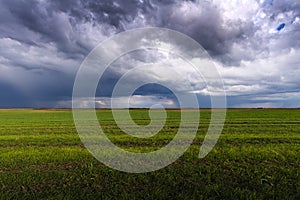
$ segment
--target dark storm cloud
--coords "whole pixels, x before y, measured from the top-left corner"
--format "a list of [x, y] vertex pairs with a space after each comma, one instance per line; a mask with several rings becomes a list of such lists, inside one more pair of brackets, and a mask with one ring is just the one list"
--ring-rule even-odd
[[[8, 24], [8, 26], [13, 26], [14, 32], [15, 35], [9, 35], [13, 38], [16, 38], [20, 40], [37, 39], [29, 42], [38, 45], [39, 42], [55, 42], [59, 49], [64, 52], [71, 53], [84, 53], [86, 54], [89, 50], [89, 48], [79, 41], [76, 41], [76, 34], [72, 28], [71, 20], [66, 13], [58, 13], [56, 9], [55, 11], [52, 6], [45, 3], [34, 1], [28, 0], [30, 1], [4, 1], [1, 6], [9, 11], [10, 15], [13, 19], [10, 19], [15, 22], [12, 24]], [[34, 38], [31, 37], [27, 38], [22, 38], [22, 29], [26, 29], [32, 33], [32, 35], [38, 35]], [[19, 28], [21, 30], [16, 30]]]
[[4, 82], [0, 80], [0, 108], [5, 108], [14, 107], [18, 108], [21, 107], [29, 107], [34, 105], [32, 104], [31, 104], [27, 96], [24, 94], [17, 88], [13, 86], [13, 85], [6, 82]]
[[[2, 36], [11, 37], [23, 41], [38, 45], [38, 41], [30, 41], [30, 36], [22, 38], [21, 26], [30, 30], [33, 34], [37, 34], [36, 39], [45, 42], [54, 42], [60, 50], [71, 55], [75, 53], [85, 55], [95, 46], [85, 42], [77, 28], [77, 24], [88, 22], [95, 25], [107, 24], [115, 29], [112, 33], [103, 31], [106, 36], [128, 29], [130, 23], [137, 23], [136, 26], [139, 26], [138, 22], [133, 21], [142, 16], [148, 25], [170, 28], [187, 34], [199, 42], [213, 56], [217, 56], [221, 61], [229, 63], [241, 60], [245, 58], [230, 55], [230, 50], [235, 43], [241, 43], [246, 40], [250, 41], [252, 37], [260, 27], [254, 24], [252, 20], [241, 21], [237, 15], [235, 20], [230, 20], [225, 23], [222, 9], [210, 1], [157, 1], [159, 0], [147, 1], [132, 0], [126, 1], [119, 0], [111, 1], [57, 1], [41, 2], [30, 0], [26, 1], [2, 1], [1, 6], [4, 11], [2, 15], [4, 26], [13, 27], [14, 33], [8, 30], [2, 32]], [[293, 17], [299, 16], [300, 4], [296, 1], [275, 1], [265, 3], [264, 9], [269, 18], [274, 18], [283, 13], [292, 12]], [[254, 48], [255, 43], [252, 40]]]
[[[93, 46], [86, 44], [76, 31], [76, 25], [79, 23], [89, 22], [96, 25], [104, 23], [115, 28], [115, 32], [119, 32], [127, 29], [126, 25], [131, 23], [137, 17], [143, 15], [148, 25], [171, 28], [185, 33], [192, 37], [202, 44], [212, 55], [224, 54], [233, 39], [238, 39], [243, 37], [244, 34], [252, 28], [251, 23], [242, 25], [236, 24], [230, 25], [238, 27], [232, 30], [221, 28], [222, 17], [218, 8], [210, 3], [203, 1], [197, 3], [190, 1], [185, 2], [185, 6], [181, 1], [136, 1], [134, 0], [126, 1], [57, 1], [41, 2], [29, 0], [27, 1], [2, 1], [1, 5], [2, 9], [6, 11], [6, 16], [2, 16], [5, 20], [3, 26], [11, 27], [10, 31], [8, 30], [2, 32], [2, 36], [15, 38], [19, 40], [37, 45], [39, 42], [55, 42], [59, 49], [66, 53], [77, 53], [85, 55], [90, 51]], [[22, 29], [27, 29], [32, 32], [32, 35], [37, 34], [36, 41], [30, 41], [30, 35], [23, 37]], [[182, 16], [186, 13], [186, 17]]]
[[193, 1], [182, 2], [178, 1], [178, 2], [172, 4], [162, 5], [158, 4], [157, 9], [157, 13], [155, 22], [158, 26], [170, 28], [184, 33], [188, 35], [197, 41], [213, 56], [222, 55], [227, 53], [228, 49], [234, 40], [235, 41], [241, 39], [245, 36], [253, 33], [253, 26], [251, 22], [245, 24], [235, 23], [227, 24], [226, 27], [222, 27], [223, 20], [219, 8], [212, 4], [207, 1], [191, 2]]
[[[99, 42], [121, 31], [149, 26], [165, 27], [185, 33], [200, 43], [223, 68], [225, 77], [230, 95], [236, 95], [242, 92], [274, 94], [279, 87], [283, 90], [298, 90], [299, 82], [297, 78], [298, 68], [297, 54], [300, 47], [300, 2], [296, 0], [270, 0], [262, 1], [250, 0], [245, 5], [238, 1], [227, 1], [216, 0], [212, 1], [140, 0], [105, 0], [99, 1], [85, 0], [44, 1], [28, 0], [24, 1], [10, 0], [1, 0], [0, 5], [0, 77], [2, 82], [1, 91], [8, 91], [7, 87], [12, 88], [11, 97], [7, 97], [5, 101], [9, 102], [9, 99], [23, 99], [17, 96], [20, 87], [27, 87], [36, 88], [27, 92], [38, 99], [43, 99], [51, 106], [60, 100], [71, 100], [72, 86], [77, 69], [84, 58]], [[120, 74], [109, 70], [103, 80], [107, 85], [97, 94], [108, 97]], [[138, 91], [140, 95], [152, 93], [153, 88]], [[258, 73], [253, 74], [253, 70], [257, 71], [266, 70], [270, 75]], [[143, 54], [137, 54], [130, 59], [144, 60], [138, 57]], [[290, 61], [285, 61], [284, 57], [279, 59], [280, 55], [287, 55]], [[161, 91], [156, 88], [158, 93], [164, 94], [166, 91]], [[252, 65], [259, 66], [253, 69]], [[273, 67], [264, 68], [269, 65]], [[120, 68], [125, 67], [120, 64]], [[155, 56], [151, 59], [155, 60]], [[247, 74], [246, 78], [243, 74]], [[280, 82], [280, 86], [276, 85]]]
[[[97, 43], [92, 44], [86, 41], [87, 38], [82, 36], [86, 30], [79, 30], [78, 25], [88, 23], [94, 28], [97, 26], [101, 27], [102, 35], [109, 36], [113, 33], [122, 31], [126, 29], [123, 24], [127, 22], [131, 22], [139, 12], [146, 12], [150, 4], [146, 3], [143, 4], [138, 1], [68, 1], [37, 1], [33, 0], [23, 1], [12, 0], [12, 1], [0, 1], [1, 17], [1, 36], [15, 39], [19, 41], [34, 45], [38, 45], [41, 43], [46, 43], [53, 42], [57, 45], [58, 49], [72, 57], [81, 55], [85, 56]], [[98, 38], [98, 42], [102, 40], [101, 36], [93, 35], [92, 37]], [[105, 28], [111, 28], [115, 30], [111, 33]], [[106, 23], [107, 27], [103, 27]]]

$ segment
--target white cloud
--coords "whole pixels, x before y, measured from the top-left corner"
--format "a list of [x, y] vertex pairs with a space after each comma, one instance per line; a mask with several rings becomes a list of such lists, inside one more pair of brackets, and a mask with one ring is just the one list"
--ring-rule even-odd
[[[94, 106], [97, 108], [133, 108], [138, 107], [136, 108], [145, 107], [150, 107], [154, 105], [160, 105], [166, 108], [173, 108], [177, 106], [173, 99], [168, 98], [163, 96], [151, 95], [133, 95], [130, 97], [125, 96], [123, 97], [112, 97], [114, 98], [106, 97], [97, 97], [89, 99], [78, 99], [78, 101], [77, 102], [73, 102], [74, 107], [77, 108], [93, 108]], [[71, 103], [68, 101], [62, 101], [61, 100], [60, 105], [67, 105]], [[114, 100], [114, 106], [110, 103]]]

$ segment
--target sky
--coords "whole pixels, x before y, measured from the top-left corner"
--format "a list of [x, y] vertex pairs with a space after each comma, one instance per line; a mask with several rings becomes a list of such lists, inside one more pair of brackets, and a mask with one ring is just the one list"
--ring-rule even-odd
[[[300, 0], [203, 0], [199, 1], [151, 0], [105, 0], [97, 1], [87, 0], [41, 1], [31, 0], [0, 0], [0, 107], [4, 108], [17, 107], [71, 107], [73, 86], [77, 71], [85, 58], [99, 43], [118, 33], [136, 28], [151, 27], [158, 27], [167, 28], [181, 32], [191, 37], [202, 45], [214, 62], [223, 80], [225, 91], [227, 95], [227, 107], [300, 107]], [[125, 55], [114, 62], [101, 79], [96, 95], [96, 106], [101, 107], [109, 106], [112, 89], [122, 74], [137, 65], [156, 62], [157, 66], [147, 73], [138, 74], [140, 79], [154, 78], [167, 80], [172, 83], [172, 79], [168, 73], [164, 73], [164, 66], [169, 61], [162, 52], [141, 51]], [[162, 86], [152, 84], [139, 88], [130, 100], [133, 107], [147, 107], [158, 103], [168, 107], [177, 107], [176, 99], [170, 90]], [[188, 79], [200, 87], [194, 88], [199, 100], [201, 107], [210, 107], [209, 96], [202, 81], [194, 77]], [[172, 63], [168, 63], [169, 67], [180, 67], [184, 77], [191, 77], [188, 67], [179, 59], [174, 57]], [[184, 86], [185, 78], [173, 83], [178, 85], [178, 91], [186, 92]], [[124, 97], [120, 96], [115, 98], [122, 105]]]

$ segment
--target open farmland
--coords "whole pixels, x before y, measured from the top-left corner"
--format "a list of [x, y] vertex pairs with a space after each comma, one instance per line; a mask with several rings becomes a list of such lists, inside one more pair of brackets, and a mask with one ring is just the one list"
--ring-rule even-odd
[[[218, 142], [214, 149], [203, 159], [198, 158], [199, 150], [209, 124], [210, 114], [210, 109], [201, 110], [201, 115], [198, 133], [193, 144], [183, 156], [175, 162], [167, 167], [154, 172], [141, 174], [130, 174], [113, 170], [96, 160], [85, 148], [80, 140], [74, 125], [71, 110], [48, 110], [19, 109], [15, 110], [0, 110], [0, 199], [60, 199], [64, 198], [69, 199], [169, 199], [300, 199], [300, 109], [228, 109], [225, 126]], [[168, 118], [163, 130], [157, 135], [147, 139], [132, 138], [119, 130], [114, 121], [110, 110], [98, 110], [97, 115], [102, 127], [110, 139], [117, 145], [130, 151], [147, 152], [157, 149], [169, 143], [175, 134], [180, 123], [180, 110], [168, 110]], [[148, 110], [131, 110], [131, 115], [137, 124], [149, 124]]]

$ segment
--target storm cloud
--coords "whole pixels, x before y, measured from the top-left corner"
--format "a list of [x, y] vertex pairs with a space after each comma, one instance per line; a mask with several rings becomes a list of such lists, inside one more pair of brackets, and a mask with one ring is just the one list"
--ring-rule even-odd
[[[168, 0], [164, 1], [156, 0], [107, 0], [97, 1], [87, 0], [43, 1], [29, 0], [25, 1], [11, 0], [0, 0], [0, 107], [71, 107], [72, 89], [77, 70], [88, 53], [102, 41], [117, 33], [135, 28], [152, 27], [162, 27], [172, 29], [186, 34], [201, 44], [209, 54], [215, 63], [224, 81], [229, 107], [300, 107], [300, 76], [300, 2], [296, 0], [201, 0], [182, 1]], [[151, 62], [163, 62], [161, 55], [148, 52], [137, 52], [119, 59], [114, 63], [101, 80], [106, 86], [97, 92], [100, 102], [108, 102], [113, 87], [121, 76], [123, 72], [139, 64]], [[144, 104], [140, 103], [134, 106], [147, 106], [156, 101], [170, 103], [173, 97], [163, 89], [148, 86], [139, 90], [136, 95], [136, 102], [148, 102]], [[204, 98], [203, 102], [207, 102], [207, 93], [199, 92], [199, 99]], [[188, 70], [183, 67], [183, 72], [188, 74]], [[180, 65], [175, 58], [174, 63]], [[193, 84], [197, 84], [197, 80], [193, 80]], [[143, 79], [148, 77], [143, 73]], [[204, 107], [210, 106], [205, 103]]]

